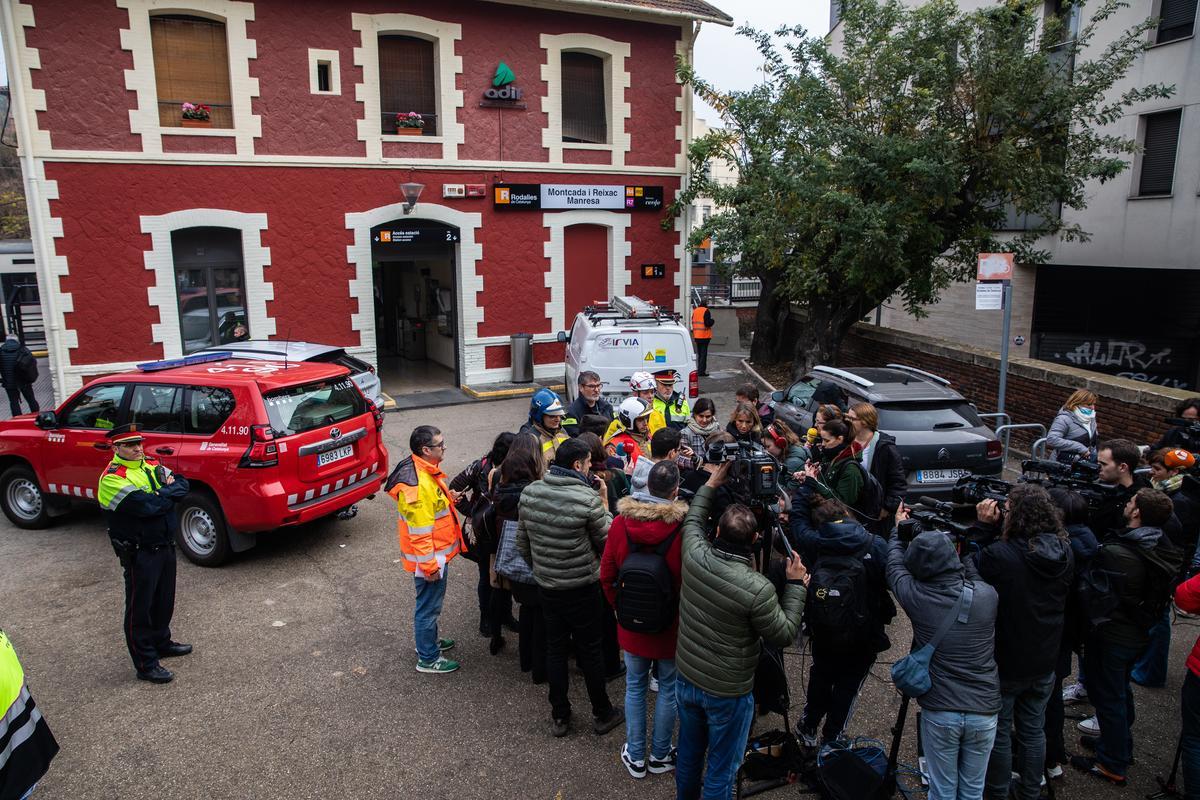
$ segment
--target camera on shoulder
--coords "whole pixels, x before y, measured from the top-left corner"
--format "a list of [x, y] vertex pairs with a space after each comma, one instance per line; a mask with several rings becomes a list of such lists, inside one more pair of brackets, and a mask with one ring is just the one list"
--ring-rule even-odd
[[732, 462], [726, 484], [729, 490], [739, 501], [748, 503], [773, 501], [779, 495], [780, 483], [780, 464], [764, 447], [755, 442], [715, 442], [705, 451], [705, 461], [715, 464]]

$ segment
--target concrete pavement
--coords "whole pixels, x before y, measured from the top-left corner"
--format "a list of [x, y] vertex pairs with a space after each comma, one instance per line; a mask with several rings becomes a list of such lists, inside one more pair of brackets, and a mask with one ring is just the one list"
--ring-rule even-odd
[[[461, 559], [452, 564], [441, 633], [457, 638], [462, 670], [446, 677], [416, 674], [412, 646], [413, 581], [398, 563], [394, 508], [382, 494], [348, 522], [328, 520], [262, 537], [261, 545], [220, 569], [201, 569], [180, 558], [175, 634], [196, 647], [194, 655], [166, 662], [178, 679], [165, 687], [135, 681], [121, 636], [121, 577], [97, 510], [80, 510], [47, 531], [22, 531], [0, 522], [0, 623], [10, 635], [26, 667], [28, 683], [63, 749], [35, 797], [44, 798], [465, 798], [673, 798], [670, 774], [634, 782], [618, 761], [624, 730], [592, 736], [581, 677], [572, 675], [576, 731], [562, 741], [550, 738], [546, 687], [533, 686], [517, 667], [515, 638], [494, 658], [477, 632], [476, 565]], [[1168, 770], [1178, 728], [1178, 694], [1185, 656], [1199, 629], [1190, 621], [1176, 623], [1168, 689], [1138, 691], [1137, 764], [1123, 793], [1070, 774], [1057, 790], [1062, 798], [1134, 797], [1155, 789], [1153, 775]], [[452, 474], [485, 451], [497, 432], [521, 425], [529, 402], [523, 399], [388, 414], [384, 432], [393, 460], [404, 457], [410, 428], [426, 422], [443, 428], [448, 445], [446, 469]], [[887, 679], [888, 663], [906, 652], [911, 628], [900, 618], [889, 631], [896, 647], [882, 655], [863, 691], [850, 733], [886, 739], [899, 702]], [[714, 356], [715, 378], [702, 384], [724, 418], [741, 375]], [[786, 658], [796, 714], [802, 705], [807, 659], [793, 651]], [[911, 714], [901, 759], [914, 763], [915, 731]], [[609, 684], [610, 698], [621, 703], [623, 683]], [[779, 717], [766, 717], [755, 728], [776, 727]], [[769, 796], [794, 796], [795, 789], [781, 789]]]

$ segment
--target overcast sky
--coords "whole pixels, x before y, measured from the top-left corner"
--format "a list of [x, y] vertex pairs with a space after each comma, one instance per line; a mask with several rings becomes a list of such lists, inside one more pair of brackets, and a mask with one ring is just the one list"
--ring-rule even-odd
[[[697, 40], [695, 56], [699, 74], [721, 90], [747, 89], [755, 84], [761, 60], [749, 40], [735, 34], [733, 29], [744, 24], [771, 31], [782, 25], [803, 25], [812, 35], [823, 35], [827, 32], [829, 15], [829, 0], [708, 0], [735, 18], [735, 26], [730, 28], [709, 23], [704, 24]], [[698, 100], [696, 104], [696, 113], [712, 125], [719, 121], [716, 112]], [[0, 75], [7, 75], [3, 70], [3, 54], [0, 52]]]
[[[734, 18], [735, 24], [730, 28], [708, 23], [704, 24], [696, 43], [695, 54], [696, 65], [700, 76], [721, 90], [749, 89], [758, 81], [761, 59], [751, 41], [734, 33], [737, 26], [748, 25], [762, 30], [773, 31], [782, 25], [801, 25], [812, 35], [823, 36], [828, 31], [829, 11], [829, 0], [707, 0]], [[697, 98], [695, 113], [710, 124], [718, 123], [717, 113]]]

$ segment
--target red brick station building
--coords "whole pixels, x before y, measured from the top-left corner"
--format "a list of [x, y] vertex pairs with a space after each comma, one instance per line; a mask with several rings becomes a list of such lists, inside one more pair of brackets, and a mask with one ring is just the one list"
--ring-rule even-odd
[[[535, 378], [561, 376], [563, 352], [554, 339], [584, 304], [616, 294], [635, 294], [684, 312], [688, 287], [685, 215], [662, 224], [687, 174], [685, 155], [693, 118], [691, 96], [675, 78], [676, 58], [689, 58], [702, 23], [731, 24], [729, 16], [700, 0], [453, 0], [449, 2], [272, 0], [0, 0], [2, 27], [56, 397], [59, 401], [89, 378], [248, 336], [337, 344], [377, 365], [394, 392], [410, 379], [477, 386], [509, 378], [511, 333], [533, 333]], [[208, 119], [184, 119], [183, 103], [206, 106]]]

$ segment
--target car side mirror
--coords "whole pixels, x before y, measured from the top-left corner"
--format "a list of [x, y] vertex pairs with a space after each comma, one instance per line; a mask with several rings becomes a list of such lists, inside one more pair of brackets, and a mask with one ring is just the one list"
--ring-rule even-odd
[[570, 337], [566, 331], [559, 331], [556, 336], [556, 341], [559, 343], [565, 343], [569, 342]]
[[35, 419], [35, 426], [41, 429], [54, 429], [58, 427], [56, 412], [51, 410], [39, 412]]
[[783, 391], [776, 391], [771, 393], [771, 399], [775, 402], [781, 402], [785, 400], [785, 396]]

